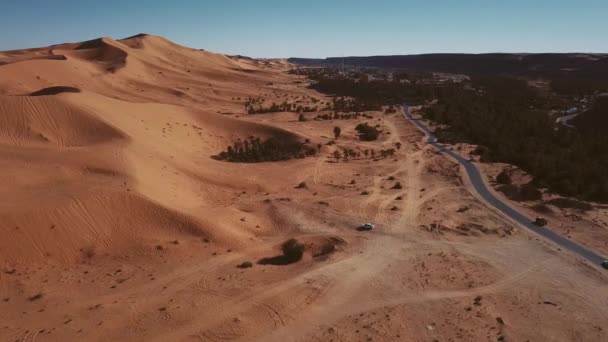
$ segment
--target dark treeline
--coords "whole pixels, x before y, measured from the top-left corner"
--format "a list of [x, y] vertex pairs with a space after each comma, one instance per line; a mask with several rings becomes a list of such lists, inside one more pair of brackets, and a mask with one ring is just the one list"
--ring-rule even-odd
[[342, 152], [336, 149], [332, 154], [336, 162], [342, 161], [365, 159], [372, 159], [376, 160], [390, 157], [394, 157], [396, 150], [395, 148], [383, 149], [377, 151], [373, 149], [367, 149], [358, 151], [351, 149], [345, 148]]
[[308, 156], [313, 156], [317, 153], [317, 149], [304, 143], [282, 138], [273, 137], [263, 141], [257, 137], [249, 137], [248, 139], [236, 141], [224, 151], [215, 156], [215, 159], [233, 162], [249, 163], [279, 161], [297, 158], [304, 158]]
[[430, 84], [411, 82], [406, 82], [405, 74], [402, 74], [403, 78], [398, 75], [392, 80], [369, 80], [364, 74], [357, 77], [347, 76], [342, 76], [333, 69], [301, 69], [299, 73], [305, 74], [312, 80], [311, 87], [323, 93], [327, 94], [336, 95], [332, 104], [334, 111], [353, 111], [357, 112], [368, 111], [377, 111], [382, 110], [382, 106], [400, 104], [407, 99], [410, 103], [415, 102], [422, 102], [426, 99], [430, 98], [434, 94], [436, 86]]
[[248, 98], [244, 104], [246, 110], [248, 114], [260, 114], [278, 112], [295, 112], [299, 113], [304, 112], [317, 112], [317, 107], [312, 107], [299, 105], [295, 103], [289, 103], [285, 101], [279, 104], [273, 102], [271, 105], [264, 107], [262, 103], [262, 99]]
[[[534, 176], [534, 185], [548, 188], [563, 195], [580, 197], [587, 200], [608, 201], [608, 135], [606, 131], [607, 125], [598, 128], [602, 121], [591, 116], [607, 118], [608, 112], [608, 100], [600, 98], [590, 112], [582, 114], [579, 118], [578, 128], [574, 129], [556, 125], [548, 115], [548, 106], [547, 99], [539, 94], [524, 81], [508, 78], [475, 79], [469, 87], [453, 88], [451, 92], [442, 93], [437, 103], [426, 110], [425, 117], [449, 127], [438, 132], [439, 139], [450, 142], [469, 142], [480, 145], [478, 151], [485, 161], [505, 162], [517, 165]], [[584, 120], [591, 121], [587, 126], [583, 125]]]
[[491, 77], [508, 75], [533, 79], [553, 79], [561, 77], [572, 79], [578, 79], [582, 78], [604, 80], [608, 79], [608, 55], [602, 54], [567, 53], [563, 54], [555, 53], [525, 54], [493, 53], [489, 54], [437, 54], [355, 57], [338, 57], [323, 59], [306, 59], [292, 58], [288, 61], [297, 64], [315, 66], [330, 66], [337, 67], [343, 63], [352, 67], [392, 69], [399, 70], [410, 70], [432, 72], [440, 72], [478, 76]]
[[551, 88], [556, 94], [563, 95], [579, 96], [593, 94], [595, 93], [608, 92], [608, 79], [600, 79], [587, 77], [583, 78], [560, 77], [551, 80]]
[[332, 113], [321, 114], [317, 115], [314, 119], [315, 120], [344, 120], [359, 119], [362, 117], [369, 119], [373, 119], [373, 116], [363, 113], [352, 113], [340, 114], [336, 112], [337, 113], [330, 114]]

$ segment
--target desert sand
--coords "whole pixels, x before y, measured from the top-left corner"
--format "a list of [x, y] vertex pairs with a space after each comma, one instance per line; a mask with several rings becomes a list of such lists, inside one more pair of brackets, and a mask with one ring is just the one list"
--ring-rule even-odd
[[[470, 194], [458, 166], [423, 144], [422, 135], [399, 114], [369, 113], [374, 119], [315, 121], [316, 113], [305, 113], [306, 121], [300, 122], [296, 113], [247, 114], [243, 104], [248, 97], [307, 105], [331, 100], [307, 87], [307, 79], [286, 73], [293, 67], [284, 61], [227, 56], [180, 46], [160, 37], [143, 34], [120, 40], [105, 38], [0, 54], [0, 341], [542, 341], [600, 341], [608, 339], [608, 275], [526, 232], [487, 208]], [[322, 145], [321, 152], [310, 158], [250, 164], [225, 162], [211, 158], [236, 140], [254, 136], [266, 138], [281, 135]], [[281, 242], [294, 237], [306, 246], [303, 260], [289, 265], [260, 265], [256, 261], [279, 254]], [[360, 150], [389, 148], [402, 144], [393, 158], [334, 160], [333, 150], [345, 148]], [[359, 142], [353, 128], [360, 122], [381, 122], [384, 134], [375, 142]], [[363, 233], [354, 229], [363, 222], [375, 222], [375, 230]], [[342, 133], [333, 146], [333, 126], [341, 126]], [[251, 268], [236, 267], [249, 260]]]

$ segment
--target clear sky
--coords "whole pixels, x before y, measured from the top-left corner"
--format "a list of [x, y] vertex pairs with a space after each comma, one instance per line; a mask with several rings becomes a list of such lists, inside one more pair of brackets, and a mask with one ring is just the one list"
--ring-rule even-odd
[[183, 45], [228, 54], [240, 54], [255, 57], [313, 57], [365, 55], [410, 54], [438, 52], [608, 52], [608, 0], [422, 0], [418, 1], [398, 0], [300, 0], [296, 1], [260, 0], [152, 0], [144, 1], [122, 0], [2, 0], [0, 8], [0, 50], [45, 46], [58, 43], [79, 41], [105, 36], [121, 38], [143, 32], [160, 35]]

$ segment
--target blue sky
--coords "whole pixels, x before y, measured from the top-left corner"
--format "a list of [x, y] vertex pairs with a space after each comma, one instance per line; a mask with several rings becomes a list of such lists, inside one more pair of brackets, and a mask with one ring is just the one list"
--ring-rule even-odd
[[89, 0], [3, 0], [0, 13], [0, 50], [45, 46], [58, 43], [79, 41], [105, 36], [120, 38], [143, 32], [160, 35], [183, 45], [228, 54], [240, 54], [255, 57], [313, 57], [365, 55], [410, 54], [437, 52], [608, 52], [608, 0], [442, 0], [411, 1], [403, 0], [350, 0], [301, 0], [297, 1], [259, 0], [218, 0], [214, 1], [198, 0], [99, 1]]

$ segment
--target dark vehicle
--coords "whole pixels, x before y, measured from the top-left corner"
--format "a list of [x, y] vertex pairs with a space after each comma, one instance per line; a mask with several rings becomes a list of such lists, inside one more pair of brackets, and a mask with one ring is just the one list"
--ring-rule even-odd
[[603, 260], [605, 261], [602, 261], [601, 265], [604, 269], [608, 269], [608, 260]]
[[548, 222], [547, 221], [544, 217], [536, 217], [535, 221], [533, 223], [538, 226], [543, 226], [547, 225]]

